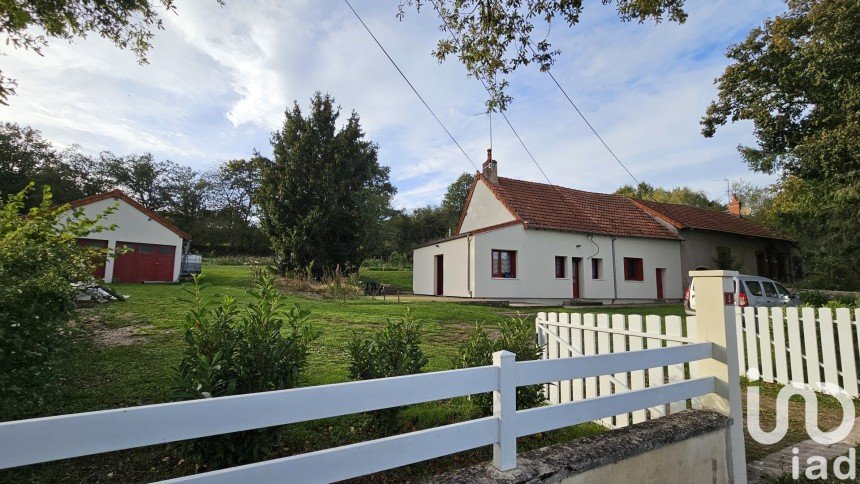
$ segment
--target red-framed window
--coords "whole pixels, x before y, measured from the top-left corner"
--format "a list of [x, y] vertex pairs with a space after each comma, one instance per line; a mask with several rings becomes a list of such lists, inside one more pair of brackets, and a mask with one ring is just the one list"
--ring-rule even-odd
[[555, 256], [555, 278], [566, 278], [566, 257], [562, 256]]
[[491, 270], [492, 278], [515, 278], [517, 269], [516, 264], [517, 251], [492, 249]]
[[644, 281], [643, 258], [634, 258], [626, 257], [623, 259], [624, 265], [624, 274], [625, 280], [632, 281]]

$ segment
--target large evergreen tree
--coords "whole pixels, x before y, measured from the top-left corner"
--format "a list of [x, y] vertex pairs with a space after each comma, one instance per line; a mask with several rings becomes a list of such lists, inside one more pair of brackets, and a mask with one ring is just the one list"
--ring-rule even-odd
[[257, 196], [263, 227], [270, 239], [280, 272], [311, 267], [316, 276], [339, 265], [346, 270], [357, 267], [363, 258], [368, 239], [375, 236], [384, 215], [388, 213], [391, 197], [396, 191], [389, 181], [389, 168], [380, 166], [377, 159], [377, 146], [365, 138], [357, 113], [353, 111], [342, 128], [337, 126], [340, 111], [331, 96], [317, 92], [311, 99], [311, 110], [306, 116], [297, 103], [287, 112], [283, 127], [272, 135], [273, 159], [262, 164], [261, 181]]

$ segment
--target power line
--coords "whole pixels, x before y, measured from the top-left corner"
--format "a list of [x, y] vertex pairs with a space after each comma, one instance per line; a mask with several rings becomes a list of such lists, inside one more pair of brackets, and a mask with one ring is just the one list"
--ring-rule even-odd
[[420, 94], [401, 69], [385, 49], [371, 30], [348, 0], [343, 0], [346, 4], [373, 39], [378, 46], [408, 85], [449, 137], [460, 150], [476, 171], [480, 171], [477, 166], [447, 128]]
[[[555, 186], [540, 165], [532, 153], [525, 144], [522, 138], [514, 127], [504, 111], [500, 109], [499, 112], [510, 128], [519, 142], [534, 164], [550, 185]], [[456, 33], [451, 29], [449, 27], [447, 19], [443, 15], [435, 1], [432, 1], [433, 5], [440, 19], [445, 25], [446, 30], [454, 37], [455, 41], [459, 44], [460, 40]], [[476, 77], [482, 85], [487, 93], [493, 95], [485, 82], [481, 77], [476, 75]], [[491, 132], [491, 148], [492, 146], [492, 130]], [[490, 116], [492, 115], [490, 111]]]

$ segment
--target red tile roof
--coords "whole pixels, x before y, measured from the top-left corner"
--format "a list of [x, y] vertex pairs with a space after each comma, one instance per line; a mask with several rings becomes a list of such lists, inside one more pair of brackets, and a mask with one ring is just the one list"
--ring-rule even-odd
[[500, 177], [498, 185], [493, 184], [480, 175], [497, 196], [527, 228], [555, 230], [615, 236], [682, 240], [679, 236], [641, 209], [628, 198], [623, 196], [589, 192], [551, 185]]
[[91, 204], [103, 200], [111, 198], [116, 198], [121, 199], [138, 210], [144, 213], [150, 218], [176, 234], [186, 240], [191, 240], [191, 236], [177, 227], [155, 212], [147, 208], [120, 190], [116, 189], [110, 191], [70, 202], [71, 207], [75, 208]]
[[696, 229], [730, 233], [748, 236], [791, 241], [791, 239], [779, 236], [767, 228], [751, 220], [740, 217], [727, 212], [700, 208], [677, 204], [660, 203], [644, 200], [630, 199], [635, 203], [651, 214], [671, 224], [679, 229]]

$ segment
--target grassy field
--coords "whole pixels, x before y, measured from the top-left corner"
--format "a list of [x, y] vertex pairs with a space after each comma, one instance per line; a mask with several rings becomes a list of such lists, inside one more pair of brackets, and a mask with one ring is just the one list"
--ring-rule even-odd
[[[125, 302], [115, 302], [80, 311], [81, 335], [70, 342], [70, 351], [56, 368], [56, 384], [43, 393], [44, 404], [38, 407], [15, 406], [0, 409], [0, 419], [9, 420], [172, 401], [173, 368], [179, 363], [182, 347], [181, 323], [189, 306], [183, 288], [176, 285], [118, 285], [114, 288], [130, 298]], [[368, 332], [401, 315], [408, 305], [362, 298], [344, 302], [287, 295], [288, 301], [312, 310], [312, 322], [323, 334], [313, 347], [303, 385], [318, 385], [348, 380], [346, 344], [354, 333]], [[0, 471], [0, 482], [40, 481], [90, 482], [155, 480], [194, 473], [197, 469], [184, 458], [181, 444], [119, 452], [8, 471]], [[502, 319], [511, 309], [449, 302], [423, 301], [408, 303], [423, 322], [423, 348], [429, 357], [428, 371], [450, 369], [457, 345], [477, 321], [493, 322]], [[354, 415], [283, 427], [281, 446], [275, 455], [283, 456], [371, 439], [365, 415]], [[407, 432], [476, 417], [474, 406], [464, 398], [446, 402], [412, 406], [404, 412], [403, 430]], [[232, 296], [241, 303], [249, 298], [246, 292], [252, 285], [253, 268], [245, 266], [205, 266], [204, 273], [210, 296]], [[480, 450], [392, 471], [373, 480], [397, 480], [411, 478], [488, 459], [489, 449]], [[588, 424], [521, 439], [521, 449], [535, 448], [601, 431], [596, 425]], [[681, 306], [657, 306], [649, 308], [624, 308], [621, 312], [681, 314]], [[608, 309], [577, 309], [596, 312]]]
[[375, 281], [382, 284], [389, 284], [402, 291], [412, 291], [412, 278], [413, 274], [412, 270], [367, 270], [361, 269], [359, 276], [360, 280], [365, 281]]

